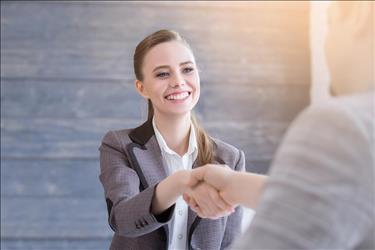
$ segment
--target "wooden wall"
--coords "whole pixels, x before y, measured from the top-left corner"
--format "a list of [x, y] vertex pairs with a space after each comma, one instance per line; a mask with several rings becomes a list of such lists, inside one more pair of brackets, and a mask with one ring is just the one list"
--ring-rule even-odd
[[175, 29], [188, 38], [194, 51], [201, 73], [202, 94], [196, 112], [204, 127], [212, 134], [244, 150], [248, 170], [265, 173], [286, 128], [294, 117], [309, 103], [310, 65], [308, 26], [309, 11], [307, 2], [112, 2], [1, 2], [1, 249], [107, 249], [112, 234], [106, 221], [107, 214], [102, 189], [98, 179], [99, 169], [98, 159], [100, 140], [107, 130], [133, 127], [141, 123], [146, 117], [146, 104], [134, 91], [132, 57], [136, 44], [148, 34], [162, 28]]

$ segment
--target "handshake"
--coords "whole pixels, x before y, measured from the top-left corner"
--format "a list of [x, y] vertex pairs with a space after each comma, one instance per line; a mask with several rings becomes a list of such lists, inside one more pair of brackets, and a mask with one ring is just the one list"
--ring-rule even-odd
[[197, 213], [200, 217], [205, 218], [216, 219], [231, 214], [238, 205], [242, 205], [249, 208], [255, 208], [262, 191], [263, 186], [267, 177], [262, 175], [255, 174], [247, 172], [240, 172], [232, 170], [226, 165], [207, 164], [192, 170], [180, 170], [169, 176], [156, 186], [155, 194], [153, 198], [151, 211], [155, 214], [160, 214], [174, 204], [181, 195], [190, 208]]
[[235, 175], [239, 172], [234, 171], [225, 165], [221, 165], [207, 164], [207, 165], [194, 169], [190, 173], [190, 177], [187, 185], [188, 187], [183, 194], [183, 198], [193, 211], [197, 213], [202, 218], [216, 219], [220, 217], [227, 216], [234, 212], [235, 207], [239, 204], [238, 195], [239, 190], [236, 190]]

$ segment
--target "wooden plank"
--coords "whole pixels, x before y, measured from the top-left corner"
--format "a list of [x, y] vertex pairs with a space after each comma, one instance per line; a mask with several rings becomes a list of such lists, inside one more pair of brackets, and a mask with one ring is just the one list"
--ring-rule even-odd
[[52, 197], [7, 197], [1, 199], [1, 217], [2, 225], [1, 236], [3, 240], [9, 238], [14, 239], [23, 238], [34, 239], [47, 238], [66, 239], [83, 239], [108, 238], [112, 236], [112, 232], [107, 222], [107, 216], [106, 205], [104, 199], [81, 197], [77, 198], [73, 197], [62, 197], [56, 198]]
[[64, 119], [50, 118], [40, 119], [18, 118], [16, 119], [10, 119], [2, 120], [1, 129], [1, 142], [2, 148], [1, 153], [2, 157], [12, 157], [57, 158], [88, 158], [93, 157], [97, 158], [99, 154], [98, 149], [102, 138], [107, 131], [111, 129], [131, 128], [139, 125], [142, 121], [129, 120], [123, 119], [111, 119], [107, 118], [101, 119]]
[[248, 161], [258, 161], [271, 160], [287, 128], [287, 123], [249, 123], [227, 122], [226, 121], [225, 126], [219, 126], [216, 124], [207, 124], [206, 129], [209, 134], [226, 142], [244, 151]]
[[62, 80], [48, 81], [36, 81], [24, 79], [26, 80], [3, 80], [1, 86], [1, 95], [2, 117], [60, 117], [74, 118], [93, 117], [106, 117], [110, 118], [117, 117], [123, 117], [127, 119], [141, 119], [143, 114], [145, 118], [146, 106], [146, 101], [137, 93], [133, 84], [123, 84], [119, 82], [79, 82], [75, 81], [71, 82]]
[[[141, 124], [141, 121], [127, 121], [124, 119], [84, 119], [80, 120], [74, 119], [24, 119], [18, 118], [16, 119], [7, 119], [2, 121], [1, 134], [1, 146], [2, 144], [1, 156], [7, 158], [71, 158], [97, 158], [99, 154], [98, 149], [101, 140], [105, 133], [110, 129], [117, 129], [131, 127]], [[231, 123], [225, 120], [208, 123], [202, 122], [203, 126], [213, 135], [243, 149], [246, 153], [249, 160], [267, 160], [271, 158], [273, 153], [287, 126], [285, 122], [276, 123], [240, 122], [235, 121]]]
[[[14, 80], [3, 80], [1, 87], [1, 95], [2, 117], [6, 119], [8, 117], [23, 117], [90, 118], [101, 117], [134, 119], [139, 120], [146, 117], [147, 110], [146, 102], [136, 91], [133, 85], [122, 84], [118, 82], [107, 83], [103, 82], [76, 82], [54, 81]], [[309, 96], [309, 85], [297, 85], [243, 84], [236, 82], [229, 84], [218, 84], [211, 82], [204, 82], [202, 86], [200, 100], [195, 110], [198, 116], [207, 121], [221, 120], [226, 119], [230, 121], [290, 121], [308, 104]]]
[[104, 192], [101, 184], [99, 180], [100, 168], [99, 163], [97, 159], [62, 159], [48, 160], [26, 159], [21, 159], [17, 160], [2, 160], [1, 165], [1, 197], [22, 197], [33, 196], [44, 197], [48, 196], [57, 198], [60, 197], [86, 197], [104, 199]]
[[74, 239], [45, 239], [40, 239], [2, 239], [1, 244], [1, 249], [4, 250], [56, 250], [98, 250], [109, 249], [110, 243], [110, 239], [82, 239], [78, 240]]
[[240, 85], [230, 84], [226, 85], [222, 84], [218, 85], [210, 84], [212, 85], [203, 85], [202, 90], [201, 97], [199, 102], [201, 111], [197, 114], [202, 114], [202, 120], [209, 122], [214, 122], [218, 120], [225, 120], [230, 123], [233, 122], [257, 123], [284, 122], [290, 122], [295, 118], [297, 114], [307, 106], [309, 102], [309, 86], [305, 85], [286, 85], [282, 86], [276, 85], [253, 85], [249, 84], [245, 85]]
[[[227, 82], [234, 78], [246, 82], [250, 80], [260, 82], [309, 84], [308, 24], [307, 9], [295, 9], [264, 8], [260, 11], [249, 7], [247, 11], [239, 11], [241, 7], [228, 9], [222, 8], [180, 8], [163, 4], [144, 5], [128, 4], [62, 4], [58, 3], [14, 4], [8, 3], [3, 6], [2, 38], [2, 77], [64, 78], [87, 79], [128, 79], [133, 75], [132, 64], [132, 55], [136, 44], [147, 34], [161, 28], [175, 28], [188, 37], [196, 51], [198, 61], [205, 73], [201, 80], [216, 79]], [[212, 24], [209, 29], [203, 24]]]

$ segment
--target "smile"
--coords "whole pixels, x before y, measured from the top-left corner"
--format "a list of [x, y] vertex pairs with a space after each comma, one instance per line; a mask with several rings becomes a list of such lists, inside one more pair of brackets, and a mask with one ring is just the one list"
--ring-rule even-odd
[[178, 93], [174, 93], [166, 96], [165, 98], [168, 100], [183, 100], [187, 98], [187, 97], [191, 95], [191, 92], [182, 92]]

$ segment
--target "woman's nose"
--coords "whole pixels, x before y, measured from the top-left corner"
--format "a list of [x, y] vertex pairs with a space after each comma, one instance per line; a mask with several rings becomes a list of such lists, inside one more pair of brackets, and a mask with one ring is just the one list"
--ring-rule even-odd
[[176, 74], [174, 75], [176, 76], [171, 79], [170, 86], [175, 88], [181, 86], [181, 85], [185, 85], [185, 80], [181, 74]]

